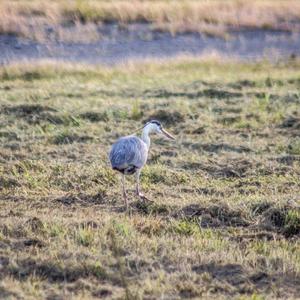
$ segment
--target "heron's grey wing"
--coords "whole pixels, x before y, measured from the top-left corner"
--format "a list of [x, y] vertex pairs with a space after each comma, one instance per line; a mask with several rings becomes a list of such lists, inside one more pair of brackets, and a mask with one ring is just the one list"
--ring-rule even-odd
[[140, 168], [146, 163], [148, 151], [146, 144], [142, 140], [138, 138], [133, 136], [125, 137], [120, 139], [113, 145], [109, 156], [110, 158], [111, 164], [113, 168], [121, 169], [125, 169], [130, 166], [135, 166], [136, 168]]
[[148, 149], [146, 144], [140, 138], [134, 137], [134, 148], [138, 151], [135, 151], [135, 154], [130, 164], [135, 166], [138, 168], [139, 168], [143, 167], [147, 160], [148, 153]]

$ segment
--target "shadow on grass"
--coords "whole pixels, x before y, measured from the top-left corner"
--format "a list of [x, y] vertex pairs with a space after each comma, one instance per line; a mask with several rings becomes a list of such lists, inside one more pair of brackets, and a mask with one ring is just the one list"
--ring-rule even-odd
[[199, 274], [207, 274], [215, 284], [212, 290], [213, 293], [222, 292], [226, 294], [252, 294], [256, 292], [264, 292], [272, 288], [274, 284], [279, 288], [284, 288], [283, 295], [299, 295], [300, 291], [300, 277], [293, 274], [271, 274], [266, 271], [257, 271], [253, 273], [249, 273], [242, 265], [236, 264], [227, 264], [223, 265], [212, 262], [212, 263], [196, 265], [192, 267], [193, 271]]
[[105, 204], [107, 200], [107, 196], [105, 192], [101, 191], [93, 195], [83, 194], [85, 193], [73, 194], [67, 194], [61, 197], [54, 199], [54, 202], [57, 203], [62, 204], [66, 206], [75, 205], [88, 206], [90, 205]]
[[191, 162], [187, 162], [182, 165], [182, 168], [191, 170], [200, 170], [205, 172], [214, 178], [240, 178], [244, 177], [249, 173], [253, 172], [257, 166], [256, 164], [246, 159], [232, 159], [234, 160], [223, 162], [213, 162], [209, 163]]
[[95, 277], [99, 279], [107, 279], [107, 275], [104, 269], [100, 267], [91, 265], [70, 266], [66, 266], [56, 265], [55, 263], [44, 261], [40, 262], [30, 258], [17, 261], [17, 263], [13, 265], [8, 266], [4, 271], [5, 275], [11, 276], [18, 280], [25, 280], [33, 276], [36, 276], [47, 280], [52, 283], [59, 282], [74, 282], [80, 278], [85, 278], [90, 276]]
[[8, 106], [2, 106], [0, 112], [1, 114], [14, 116], [18, 118], [22, 119], [30, 124], [39, 124], [44, 121], [49, 122], [56, 124], [62, 124], [64, 123], [64, 119], [56, 115], [57, 110], [47, 106], [44, 106], [36, 104], [20, 104], [22, 105]]
[[158, 110], [152, 114], [146, 119], [143, 121], [145, 122], [149, 121], [153, 119], [159, 120], [161, 122], [165, 125], [173, 125], [179, 123], [181, 123], [185, 121], [185, 117], [181, 113], [177, 111], [171, 112], [168, 110]]
[[196, 204], [189, 205], [184, 207], [180, 210], [175, 213], [174, 216], [176, 218], [188, 220], [198, 223], [200, 227], [205, 228], [228, 227], [248, 227], [251, 223], [248, 219], [246, 213], [241, 210], [233, 209], [226, 205], [227, 204], [221, 204], [208, 206], [203, 206]]
[[76, 142], [79, 143], [85, 143], [93, 141], [93, 137], [86, 135], [79, 135], [75, 133], [62, 133], [60, 134], [55, 136], [50, 139], [50, 141], [51, 143], [56, 145], [67, 144], [71, 144]]
[[224, 143], [215, 144], [213, 143], [206, 144], [198, 143], [184, 143], [183, 145], [188, 148], [190, 148], [194, 150], [204, 151], [206, 152], [217, 153], [223, 151], [230, 152], [243, 153], [247, 153], [252, 151], [249, 147], [241, 146], [234, 146]]
[[[241, 265], [237, 264], [223, 264], [212, 262], [192, 266], [192, 272], [203, 276], [208, 283], [211, 294], [220, 293], [224, 295], [251, 294], [258, 292], [265, 292], [272, 288], [275, 284], [278, 290], [281, 289], [281, 296], [288, 295], [299, 296], [300, 290], [300, 277], [289, 273], [281, 274], [277, 272], [257, 270], [257, 271], [250, 273]], [[30, 258], [19, 260], [13, 265], [6, 266], [2, 274], [2, 278], [5, 276], [10, 276], [20, 281], [27, 280], [33, 276], [38, 277], [51, 283], [75, 283], [77, 280], [87, 278], [95, 278], [98, 280], [112, 283], [114, 285], [122, 286], [123, 284], [119, 277], [111, 272], [106, 271], [103, 267], [90, 265], [67, 266], [67, 265], [62, 266], [51, 262], [43, 261], [38, 261]], [[128, 265], [124, 266], [124, 279], [134, 275], [133, 268]], [[182, 296], [193, 297], [193, 291], [186, 289], [177, 287], [178, 291]], [[11, 295], [11, 293], [1, 288], [0, 294]], [[169, 272], [177, 272], [176, 268]]]
[[273, 204], [269, 203], [263, 203], [255, 204], [247, 210], [243, 209], [234, 209], [230, 207], [225, 203], [221, 203], [205, 206], [198, 204], [192, 204], [181, 208], [174, 206], [147, 201], [143, 202], [137, 201], [130, 204], [135, 212], [145, 215], [160, 216], [182, 220], [194, 223], [203, 228], [215, 228], [238, 227], [250, 228], [254, 230], [252, 235], [247, 234], [235, 237], [238, 239], [273, 239], [275, 233], [285, 238], [292, 238], [300, 235], [300, 211], [299, 207], [285, 206], [281, 207], [277, 207]]
[[163, 99], [170, 98], [181, 97], [191, 99], [195, 99], [199, 98], [204, 97], [212, 99], [216, 99], [220, 100], [223, 99], [238, 98], [243, 96], [243, 94], [239, 92], [232, 92], [225, 90], [213, 88], [210, 88], [199, 91], [191, 92], [183, 91], [177, 92], [169, 91], [165, 89], [149, 90], [145, 90], [144, 93], [144, 97], [149, 98], [165, 98]]
[[21, 298], [18, 294], [8, 290], [3, 287], [0, 287], [0, 299], [21, 299]]

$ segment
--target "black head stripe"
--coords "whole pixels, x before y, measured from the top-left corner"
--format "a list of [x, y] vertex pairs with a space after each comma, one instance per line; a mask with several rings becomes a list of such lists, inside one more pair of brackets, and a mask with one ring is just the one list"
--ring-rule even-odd
[[161, 127], [162, 126], [160, 122], [156, 120], [151, 120], [149, 123], [155, 124], [159, 127]]

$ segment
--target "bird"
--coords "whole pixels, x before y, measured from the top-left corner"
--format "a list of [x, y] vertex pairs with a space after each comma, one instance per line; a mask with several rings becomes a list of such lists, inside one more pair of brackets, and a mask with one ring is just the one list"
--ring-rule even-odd
[[165, 130], [160, 122], [156, 120], [152, 120], [148, 122], [142, 127], [135, 131], [137, 132], [142, 129], [142, 133], [141, 137], [134, 135], [125, 136], [118, 139], [112, 146], [109, 155], [109, 157], [112, 169], [117, 171], [122, 174], [122, 191], [124, 202], [127, 210], [128, 208], [128, 204], [126, 191], [125, 186], [125, 176], [136, 174], [136, 195], [142, 200], [149, 200], [140, 192], [140, 175], [142, 169], [146, 163], [150, 147], [150, 139], [149, 135], [152, 133], [157, 133], [162, 134], [172, 140], [176, 140], [170, 133]]

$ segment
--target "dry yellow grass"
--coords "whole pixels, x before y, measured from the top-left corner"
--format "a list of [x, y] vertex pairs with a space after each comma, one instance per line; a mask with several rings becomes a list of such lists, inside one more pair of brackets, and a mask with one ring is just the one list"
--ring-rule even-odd
[[13, 1], [3, 0], [0, 4], [0, 32], [13, 33], [29, 37], [39, 37], [45, 23], [54, 25], [80, 22], [85, 23], [118, 22], [122, 23], [135, 22], [149, 22], [157, 29], [170, 31], [172, 33], [190, 31], [222, 36], [226, 35], [227, 28], [264, 28], [280, 30], [297, 30], [296, 24], [300, 18], [300, 2], [296, 0], [278, 1], [264, 0], [249, 1], [243, 0], [217, 1], [195, 1], [191, 0], [183, 1], [97, 1], [90, 0], [86, 1], [55, 1], [47, 2], [39, 0], [28, 1]]

